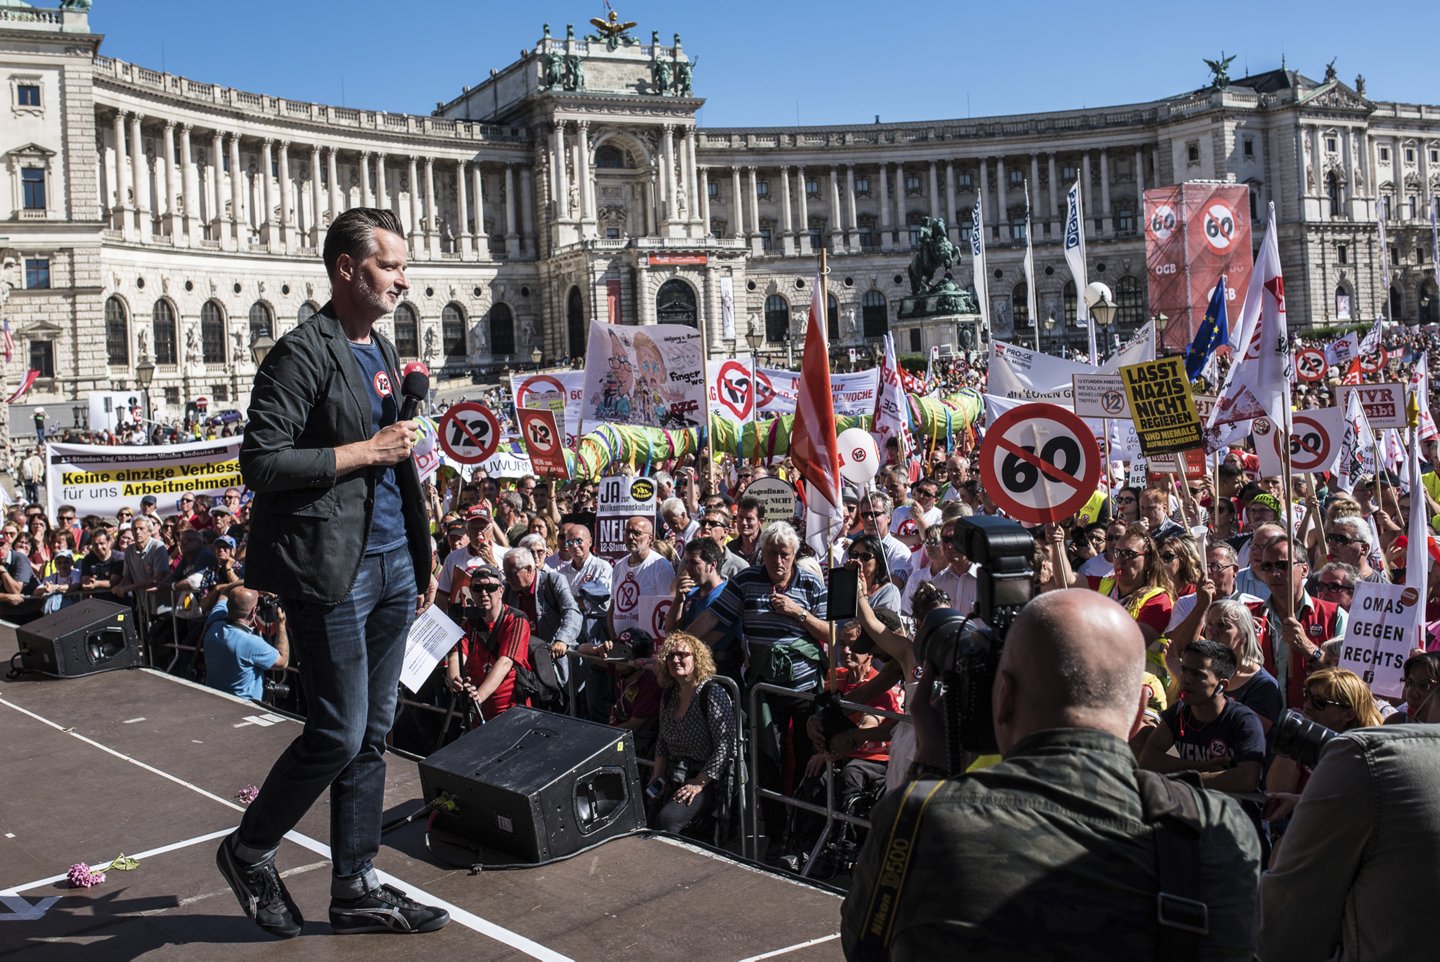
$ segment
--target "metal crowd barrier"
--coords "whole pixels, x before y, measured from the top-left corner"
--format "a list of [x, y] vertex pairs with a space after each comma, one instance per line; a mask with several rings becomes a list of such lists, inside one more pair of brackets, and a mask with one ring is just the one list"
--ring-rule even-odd
[[[773, 800], [790, 807], [825, 817], [825, 823], [800, 872], [806, 878], [828, 839], [836, 822], [843, 822], [869, 830], [871, 824], [868, 819], [838, 811], [835, 806], [833, 771], [829, 765], [825, 769], [823, 778], [826, 789], [826, 803], [823, 807], [759, 785], [760, 748], [759, 701], [761, 694], [772, 693], [813, 703], [817, 698], [816, 692], [803, 692], [768, 683], [758, 683], [752, 687], [750, 695], [750, 759], [749, 783], [750, 789], [749, 810], [752, 821], [748, 835], [759, 846], [759, 803], [761, 798]], [[909, 715], [837, 698], [834, 703], [844, 710], [902, 720], [907, 720]], [[807, 732], [796, 732], [792, 737], [809, 737]], [[776, 826], [767, 826], [773, 832]]]

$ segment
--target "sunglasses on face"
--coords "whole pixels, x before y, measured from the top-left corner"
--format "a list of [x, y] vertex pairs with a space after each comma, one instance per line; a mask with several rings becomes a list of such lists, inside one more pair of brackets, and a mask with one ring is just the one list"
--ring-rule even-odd
[[1136, 503], [1137, 499], [1133, 497], [1123, 496], [1116, 499], [1118, 503], [1123, 504]]
[[1238, 569], [1238, 565], [1227, 563], [1208, 563], [1206, 567], [1210, 571], [1223, 571], [1228, 568], [1234, 567]]
[[486, 594], [502, 591], [504, 585], [487, 583], [474, 586], [476, 590]]
[[563, 546], [571, 547], [584, 544], [584, 539], [580, 538], [570, 538], [563, 541]]
[[693, 654], [690, 652], [678, 652], [672, 652], [666, 655], [667, 660], [686, 660], [692, 658]]
[[1256, 566], [1261, 573], [1272, 573], [1287, 570], [1291, 567], [1291, 562], [1288, 560], [1276, 562], [1263, 562]]
[[852, 553], [850, 557], [855, 560], [863, 562], [874, 561], [875, 555], [868, 553]]
[[1322, 581], [1318, 583], [1318, 590], [1322, 593], [1352, 592], [1354, 588], [1352, 585], [1341, 582], [1332, 582]]
[[699, 527], [703, 529], [714, 528], [727, 528], [728, 524], [725, 522], [717, 520], [706, 519], [699, 521]]
[[870, 519], [878, 518], [883, 515], [883, 513], [874, 511], [862, 511], [860, 513], [862, 517]]
[[1315, 694], [1311, 693], [1307, 696], [1308, 703], [1314, 710], [1321, 711], [1331, 707], [1347, 708], [1351, 707], [1342, 702], [1325, 699]]
[[1173, 562], [1177, 557], [1176, 553], [1171, 552], [1166, 553], [1161, 553], [1160, 556], [1161, 560], [1167, 563]]
[[1148, 552], [1142, 551], [1136, 551], [1129, 549], [1120, 549], [1113, 553], [1116, 559], [1122, 561], [1129, 561], [1146, 556]]
[[1343, 533], [1337, 532], [1331, 533], [1327, 532], [1326, 537], [1328, 541], [1338, 546], [1345, 546], [1357, 543], [1361, 543], [1359, 539], [1353, 538]]

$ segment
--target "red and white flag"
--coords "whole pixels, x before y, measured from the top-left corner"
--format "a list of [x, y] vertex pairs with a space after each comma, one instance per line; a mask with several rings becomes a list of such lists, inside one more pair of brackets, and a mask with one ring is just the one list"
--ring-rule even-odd
[[873, 433], [879, 448], [883, 453], [890, 438], [895, 437], [899, 439], [900, 449], [900, 463], [908, 465], [913, 446], [908, 427], [909, 400], [901, 385], [906, 373], [898, 366], [892, 336], [887, 334], [884, 340], [884, 355], [881, 362], [880, 375], [880, 385], [873, 421]]
[[25, 396], [38, 378], [40, 372], [35, 369], [30, 369], [26, 373], [17, 389], [6, 399], [6, 404], [13, 404]]
[[1233, 364], [1210, 417], [1209, 428], [1264, 416], [1277, 425], [1288, 425], [1290, 402], [1289, 377], [1293, 370], [1293, 361], [1289, 344], [1283, 281], [1279, 256], [1274, 207], [1273, 202], [1269, 206], [1267, 228], [1241, 313], [1243, 356]]
[[829, 364], [823, 278], [817, 265], [801, 367], [801, 377], [792, 432], [791, 457], [805, 482], [806, 512], [805, 539], [824, 564], [829, 561], [829, 547], [842, 532], [844, 512], [842, 501], [838, 445]]

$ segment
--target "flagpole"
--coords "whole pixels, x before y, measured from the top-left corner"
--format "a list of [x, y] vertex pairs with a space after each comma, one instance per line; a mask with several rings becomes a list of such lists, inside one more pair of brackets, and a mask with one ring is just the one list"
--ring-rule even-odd
[[[838, 690], [838, 653], [836, 623], [833, 618], [827, 618], [829, 676], [826, 687], [831, 691]], [[828, 325], [828, 318], [825, 314], [828, 310], [828, 274], [827, 253], [823, 245], [819, 252], [819, 288], [816, 295], [820, 298], [819, 303], [823, 306], [821, 316]], [[844, 534], [843, 530], [837, 535], [833, 536], [827, 548], [825, 561], [826, 565], [833, 565], [837, 544]], [[840, 496], [843, 504], [843, 488]]]
[[[713, 427], [711, 416], [710, 387], [706, 382], [704, 393], [704, 430], [707, 465], [707, 479], [711, 494], [717, 493], [713, 436]], [[697, 327], [702, 349], [702, 380], [708, 380], [710, 348], [705, 311], [697, 311]], [[680, 455], [678, 449], [675, 453], [677, 461]], [[698, 472], [696, 472], [696, 483], [698, 486]], [[697, 460], [699, 455], [699, 448], [697, 443]], [[752, 380], [752, 398], [753, 396], [753, 378]]]

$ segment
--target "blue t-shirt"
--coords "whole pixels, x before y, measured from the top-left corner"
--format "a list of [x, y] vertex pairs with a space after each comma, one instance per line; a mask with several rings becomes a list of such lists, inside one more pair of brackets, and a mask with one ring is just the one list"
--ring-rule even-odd
[[240, 697], [258, 701], [264, 697], [263, 672], [274, 665], [279, 655], [278, 651], [259, 636], [250, 631], [227, 623], [228, 603], [222, 598], [207, 617], [203, 635], [203, 644], [207, 685]]
[[[373, 512], [365, 550], [365, 554], [379, 554], [405, 545], [407, 541], [404, 523], [403, 506], [394, 466], [371, 469], [376, 473]], [[391, 377], [378, 345], [373, 341], [368, 344], [350, 343], [361, 369], [371, 404], [371, 429], [373, 434], [398, 420], [399, 407]]]
[[1227, 696], [1224, 708], [1215, 720], [1202, 724], [1196, 720], [1185, 702], [1177, 701], [1161, 713], [1161, 720], [1174, 736], [1176, 752], [1180, 758], [1195, 762], [1206, 762], [1222, 758], [1232, 766], [1249, 761], [1265, 763], [1266, 743], [1258, 714]]

